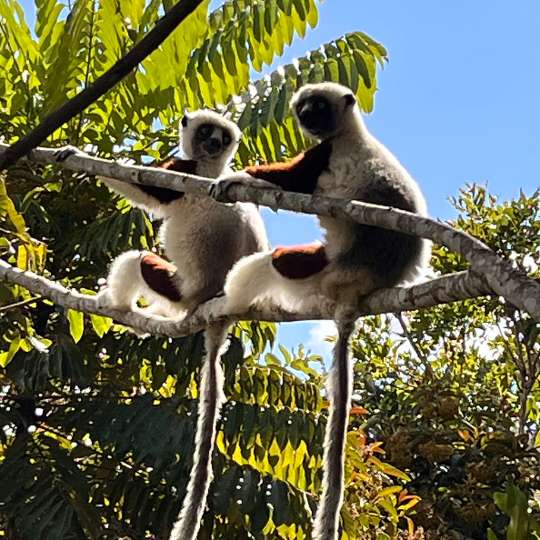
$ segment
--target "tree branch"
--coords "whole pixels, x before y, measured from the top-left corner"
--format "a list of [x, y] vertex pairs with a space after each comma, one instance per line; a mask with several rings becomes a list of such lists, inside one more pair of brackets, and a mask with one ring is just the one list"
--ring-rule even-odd
[[[336, 306], [331, 302], [321, 302], [320, 298], [313, 298], [313, 305], [306, 305], [303, 312], [292, 313], [271, 305], [251, 309], [244, 313], [228, 313], [224, 311], [225, 303], [223, 299], [214, 299], [198, 307], [189, 319], [180, 319], [176, 320], [148, 318], [144, 314], [132, 312], [123, 312], [99, 307], [95, 297], [70, 290], [55, 282], [31, 272], [24, 272], [0, 260], [0, 278], [22, 286], [34, 294], [39, 294], [66, 308], [111, 317], [118, 322], [142, 332], [173, 337], [190, 335], [207, 327], [208, 323], [221, 319], [248, 320], [258, 320], [282, 322], [329, 319], [333, 318]], [[417, 285], [378, 290], [362, 301], [358, 307], [358, 316], [413, 310], [476, 297], [488, 294], [489, 290], [481, 279], [469, 272], [459, 272], [431, 280]]]
[[[482, 278], [491, 293], [501, 296], [520, 309], [529, 313], [536, 321], [540, 323], [540, 283], [512, 267], [510, 263], [496, 254], [485, 244], [464, 232], [454, 229], [448, 225], [435, 220], [400, 210], [357, 201], [343, 200], [243, 185], [232, 185], [228, 194], [230, 201], [252, 202], [266, 206], [303, 213], [349, 218], [363, 224], [376, 226], [430, 239], [462, 255], [471, 264], [471, 271]], [[83, 171], [91, 175], [107, 176], [126, 182], [164, 187], [198, 196], [209, 196], [214, 181], [206, 178], [149, 167], [123, 164], [89, 156], [83, 153], [74, 154], [61, 163], [57, 163], [55, 149], [37, 148], [30, 153], [29, 159], [42, 163], [56, 164], [64, 168], [78, 172]], [[0, 159], [6, 146], [0, 143]]]
[[204, 0], [179, 0], [156, 24], [154, 28], [123, 57], [119, 60], [92, 84], [44, 118], [42, 122], [33, 130], [6, 150], [0, 158], [0, 171], [7, 168], [42, 142], [57, 129], [74, 117], [102, 96], [129, 73], [150, 54], [201, 4]]
[[8, 305], [0, 306], [0, 313], [1, 313], [25, 306], [34, 303], [42, 298], [38, 295], [31, 298], [10, 304]]

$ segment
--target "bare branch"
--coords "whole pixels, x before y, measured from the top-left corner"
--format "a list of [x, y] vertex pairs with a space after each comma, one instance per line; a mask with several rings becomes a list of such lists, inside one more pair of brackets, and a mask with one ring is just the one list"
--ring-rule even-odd
[[[293, 313], [282, 310], [274, 306], [266, 306], [260, 309], [251, 309], [247, 312], [230, 314], [224, 311], [225, 302], [221, 299], [212, 300], [200, 306], [189, 319], [174, 320], [149, 318], [140, 313], [118, 311], [99, 307], [95, 296], [84, 294], [70, 290], [55, 282], [31, 272], [24, 272], [0, 260], [0, 278], [24, 287], [34, 294], [39, 294], [66, 308], [110, 317], [121, 323], [146, 333], [176, 337], [190, 335], [207, 327], [208, 323], [223, 319], [246, 320], [260, 320], [280, 322], [331, 319], [336, 311], [332, 302], [321, 302], [320, 298], [313, 298], [313, 305], [307, 305], [303, 313]], [[482, 281], [469, 272], [461, 272], [441, 277], [415, 286], [379, 290], [364, 299], [358, 307], [358, 316], [365, 315], [412, 310], [484, 295], [489, 292]]]
[[102, 96], [129, 73], [152, 52], [201, 4], [204, 0], [179, 0], [156, 24], [154, 28], [123, 57], [119, 60], [93, 83], [53, 112], [46, 116], [40, 124], [24, 137], [12, 145], [0, 158], [0, 171], [7, 168], [42, 142], [57, 129], [74, 117]]
[[[243, 185], [233, 185], [229, 190], [229, 201], [253, 202], [265, 206], [309, 214], [328, 215], [334, 217], [348, 217], [360, 223], [380, 227], [430, 239], [460, 254], [470, 263], [472, 272], [483, 278], [491, 293], [501, 296], [520, 309], [529, 313], [536, 321], [540, 322], [540, 283], [513, 268], [511, 264], [496, 254], [482, 242], [465, 233], [433, 219], [423, 217], [404, 211], [356, 201], [343, 200]], [[111, 177], [125, 182], [159, 186], [198, 196], [209, 196], [214, 180], [155, 168], [120, 164], [81, 153], [72, 155], [58, 165], [73, 171], [83, 171], [89, 174]], [[42, 163], [56, 163], [55, 149], [36, 148], [30, 153], [29, 159]], [[6, 145], [0, 145], [0, 158]]]
[[28, 299], [2, 306], [0, 306], [0, 313], [1, 313], [25, 306], [34, 303], [40, 299], [41, 299], [41, 295], [37, 295]]
[[414, 351], [417, 357], [422, 363], [427, 370], [429, 363], [428, 358], [424, 353], [419, 345], [409, 330], [407, 321], [406, 321], [401, 312], [399, 312], [394, 314], [399, 323], [405, 337]]

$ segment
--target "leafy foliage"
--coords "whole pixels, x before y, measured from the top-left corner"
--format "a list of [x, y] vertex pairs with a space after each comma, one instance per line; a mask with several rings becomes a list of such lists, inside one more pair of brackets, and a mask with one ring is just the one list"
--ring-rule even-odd
[[[511, 306], [485, 299], [435, 308], [412, 315], [403, 337], [380, 318], [365, 321], [352, 345], [357, 362], [356, 390], [347, 449], [347, 493], [342, 513], [343, 539], [536, 538], [539, 509], [532, 496], [539, 486], [538, 458], [540, 411], [538, 326]], [[195, 406], [203, 337], [140, 340], [109, 319], [66, 310], [13, 285], [1, 283], [0, 412], [0, 526], [5, 536], [19, 538], [165, 538], [184, 496], [192, 456]], [[169, 156], [176, 144], [176, 126], [184, 108], [218, 107], [235, 119], [245, 132], [237, 164], [292, 155], [307, 146], [285, 107], [295, 89], [306, 82], [333, 80], [350, 85], [364, 110], [372, 109], [377, 66], [386, 60], [386, 50], [361, 31], [346, 35], [252, 82], [251, 75], [271, 65], [289, 43], [319, 21], [315, 0], [228, 0], [208, 15], [208, 1], [132, 75], [50, 138], [50, 145], [78, 144], [105, 156], [125, 154], [138, 162]], [[322, 360], [303, 349], [274, 351], [275, 327], [269, 324], [241, 323], [234, 328], [224, 361], [227, 402], [223, 410], [213, 462], [215, 476], [200, 538], [309, 538], [311, 515], [317, 501], [327, 405], [322, 387], [325, 375]], [[43, 116], [99, 76], [140, 39], [171, 4], [170, 0], [76, 0], [67, 7], [56, 0], [36, 0], [37, 24], [31, 32], [17, 0], [0, 0], [0, 122], [2, 138], [11, 143], [38, 123]], [[156, 239], [156, 223], [90, 178], [21, 162], [0, 179], [0, 255], [7, 261], [91, 293], [112, 257], [129, 248], [152, 248]], [[460, 214], [455, 223], [540, 278], [538, 194], [501, 205], [482, 188], [472, 186], [454, 201]], [[465, 267], [462, 259], [442, 248], [435, 248], [433, 266], [442, 273]]]
[[[183, 499], [192, 460], [198, 374], [203, 342], [200, 335], [178, 340], [152, 338], [141, 340], [106, 318], [65, 310], [14, 285], [0, 284], [2, 342], [0, 348], [1, 425], [0, 436], [0, 522], [5, 536], [21, 538], [165, 538]], [[176, 126], [185, 108], [220, 107], [239, 121], [246, 134], [238, 165], [254, 159], [292, 154], [306, 144], [295, 131], [284, 107], [291, 91], [307, 80], [349, 81], [367, 110], [376, 88], [375, 64], [385, 58], [384, 49], [363, 33], [350, 34], [269, 75], [276, 87], [269, 87], [267, 77], [251, 83], [251, 74], [271, 65], [289, 43], [319, 21], [316, 0], [228, 0], [209, 15], [207, 1], [128, 78], [49, 138], [50, 145], [77, 144], [105, 156], [125, 154], [138, 162], [167, 157], [177, 144]], [[227, 401], [221, 418], [213, 463], [215, 474], [201, 538], [309, 538], [311, 516], [319, 489], [325, 418], [320, 360], [304, 350], [269, 352], [276, 338], [273, 324], [240, 323], [234, 329], [224, 361]], [[172, 5], [170, 0], [76, 0], [67, 6], [56, 0], [36, 0], [36, 27], [30, 31], [17, 0], [0, 0], [0, 122], [2, 139], [10, 143], [32, 128], [49, 112], [100, 76], [151, 28], [160, 15]], [[129, 248], [152, 248], [156, 239], [156, 223], [91, 178], [21, 161], [10, 169], [0, 182], [0, 256], [22, 269], [35, 271], [87, 292], [94, 292], [112, 257]], [[362, 489], [355, 471], [373, 471], [380, 489], [392, 485], [392, 472], [356, 437], [351, 481], [359, 498]], [[396, 527], [393, 494], [370, 489], [365, 495], [380, 515], [379, 528]], [[344, 527], [352, 536], [356, 522], [344, 516]], [[269, 131], [283, 133], [285, 144], [265, 135]]]
[[[367, 423], [370, 437], [383, 442], [388, 461], [411, 476], [402, 485], [411, 493], [421, 498], [411, 518], [424, 529], [427, 538], [490, 538], [537, 538], [533, 524], [540, 515], [540, 509], [534, 495], [540, 487], [540, 444], [538, 416], [540, 364], [539, 327], [525, 314], [494, 299], [478, 299], [421, 311], [395, 325], [393, 321], [378, 318], [364, 322], [353, 345], [354, 354], [360, 360], [356, 366], [356, 397], [372, 414]], [[529, 233], [539, 228], [540, 194], [522, 195], [515, 201], [501, 204], [481, 186], [470, 186], [453, 201], [460, 214], [453, 224], [476, 236], [535, 276], [539, 276], [540, 236]], [[464, 267], [460, 258], [443, 248], [435, 248], [432, 266], [442, 273]]]
[[[526, 540], [531, 537], [534, 533], [540, 534], [540, 523], [531, 517], [529, 512], [527, 496], [518, 488], [509, 482], [505, 492], [501, 492], [495, 493], [494, 498], [497, 505], [503, 512], [509, 516], [510, 520], [506, 536], [508, 540]], [[488, 530], [488, 536], [495, 536], [492, 530]]]

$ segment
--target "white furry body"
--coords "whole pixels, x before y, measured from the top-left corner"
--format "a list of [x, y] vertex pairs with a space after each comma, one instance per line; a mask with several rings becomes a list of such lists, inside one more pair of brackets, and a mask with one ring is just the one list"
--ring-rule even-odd
[[[375, 179], [386, 176], [390, 169], [397, 180], [413, 192], [418, 214], [427, 216], [427, 206], [421, 190], [416, 182], [393, 154], [368, 131], [358, 109], [351, 120], [351, 126], [333, 140], [333, 151], [331, 169], [322, 173], [315, 194], [336, 198], [351, 200], [357, 199], [360, 192], [381, 181]], [[332, 260], [351, 247], [349, 243], [350, 237], [344, 228], [347, 224], [343, 219], [320, 216], [319, 222], [325, 233], [325, 242], [328, 258]], [[428, 249], [424, 248], [422, 256], [417, 263], [404, 271], [403, 280], [414, 278], [419, 266], [425, 265], [429, 254]]]
[[[352, 222], [344, 219], [319, 216], [319, 222], [324, 232], [324, 243], [330, 264], [322, 272], [303, 279], [289, 279], [280, 274], [272, 264], [271, 252], [257, 253], [238, 261], [229, 274], [224, 289], [228, 299], [228, 309], [233, 313], [243, 311], [256, 301], [271, 301], [292, 310], [299, 309], [305, 298], [320, 294], [352, 300], [377, 288], [377, 284], [369, 273], [357, 268], [345, 268], [339, 261], [340, 255], [350, 249], [354, 238], [350, 231]], [[418, 214], [428, 215], [425, 200], [417, 184], [391, 152], [367, 131], [359, 111], [356, 109], [338, 136], [332, 139], [333, 151], [329, 168], [320, 175], [315, 194], [344, 199], [357, 199], [361, 193], [387, 176], [390, 170], [395, 181], [403, 184], [413, 194]], [[422, 250], [409, 266], [403, 269], [400, 282], [414, 281], [427, 265], [430, 252], [430, 242], [422, 239]]]
[[[146, 284], [141, 274], [139, 260], [146, 252], [133, 251], [122, 254], [112, 263], [107, 281], [108, 286], [103, 293], [103, 301], [119, 309], [137, 309], [137, 301], [142, 295], [150, 304], [150, 308], [145, 308], [145, 313], [173, 317], [193, 308], [206, 299], [205, 291], [215, 287], [216, 274], [220, 271], [225, 275], [234, 262], [246, 254], [266, 249], [268, 245], [263, 221], [256, 207], [249, 203], [221, 204], [209, 198], [191, 196], [187, 194], [182, 198], [167, 204], [156, 204], [156, 200], [130, 185], [113, 179], [103, 178], [104, 182], [136, 205], [164, 220], [160, 233], [160, 241], [168, 258], [177, 267], [176, 284], [182, 295], [181, 302], [173, 302], [153, 292]], [[196, 169], [201, 176], [216, 177], [225, 170], [230, 172], [230, 168], [220, 169], [214, 163], [202, 164]]]
[[[429, 255], [429, 242], [356, 224], [348, 219], [319, 216], [319, 222], [324, 232], [324, 243], [328, 264], [323, 270], [303, 279], [288, 279], [275, 269], [271, 252], [258, 253], [239, 261], [229, 273], [225, 286], [229, 310], [240, 313], [255, 301], [270, 300], [290, 309], [297, 309], [304, 299], [323, 294], [337, 303], [338, 338], [334, 352], [332, 368], [327, 383], [327, 392], [330, 402], [329, 416], [325, 435], [323, 469], [323, 487], [319, 506], [315, 515], [312, 540], [337, 540], [339, 533], [339, 519], [344, 487], [344, 455], [353, 376], [348, 350], [348, 340], [354, 327], [354, 308], [360, 297], [378, 288], [414, 280], [427, 264]], [[303, 130], [326, 134], [326, 141], [312, 151], [302, 167], [297, 166], [307, 155], [291, 166], [290, 171], [299, 171], [305, 176], [298, 180], [315, 188], [314, 194], [349, 200], [359, 200], [407, 209], [422, 215], [427, 213], [425, 200], [417, 184], [390, 151], [368, 132], [350, 90], [339, 85], [325, 83], [302, 88], [293, 98], [291, 105]], [[281, 166], [272, 177], [272, 168], [259, 172], [264, 179], [277, 185], [290, 186]], [[318, 176], [314, 183], [309, 171]]]

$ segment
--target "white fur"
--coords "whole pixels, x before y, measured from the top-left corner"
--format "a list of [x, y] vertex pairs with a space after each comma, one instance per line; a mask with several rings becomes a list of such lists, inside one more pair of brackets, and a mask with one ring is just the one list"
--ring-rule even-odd
[[213, 158], [208, 162], [213, 173], [208, 176], [212, 178], [217, 178], [221, 172], [231, 161], [236, 153], [241, 136], [241, 132], [237, 125], [215, 112], [204, 108], [193, 113], [186, 113], [185, 116], [188, 120], [188, 124], [186, 128], [180, 127], [180, 146], [184, 156], [189, 159], [193, 159], [199, 161], [205, 157], [196, 153], [192, 144], [194, 134], [200, 125], [205, 123], [217, 126], [223, 126], [227, 128], [231, 134], [233, 141], [228, 151], [224, 152], [219, 159]]
[[[399, 161], [385, 146], [369, 133], [357, 105], [355, 104], [353, 114], [345, 115], [345, 121], [339, 134], [332, 141], [332, 165], [329, 171], [324, 171], [319, 178], [315, 194], [345, 199], [354, 199], [365, 178], [369, 178], [374, 172], [391, 170], [396, 173], [402, 183], [406, 184], [413, 193], [419, 215], [427, 216], [427, 205], [424, 197], [417, 183]], [[328, 256], [330, 260], [347, 249], [350, 238], [343, 234], [343, 220], [320, 215], [319, 220], [321, 226], [325, 232], [325, 243]], [[406, 270], [403, 277], [404, 281], [414, 280], [421, 267], [426, 266], [429, 260], [431, 243], [423, 238], [422, 243], [423, 248], [420, 264]]]
[[226, 313], [241, 313], [255, 302], [269, 302], [292, 311], [301, 309], [302, 301], [320, 293], [316, 286], [320, 279], [309, 278], [292, 280], [284, 277], [275, 269], [272, 263], [272, 251], [266, 251], [242, 258], [228, 274], [224, 289], [227, 301], [225, 309]]
[[[141, 269], [141, 259], [151, 252], [132, 250], [122, 254], [115, 259], [111, 265], [107, 279], [107, 287], [98, 294], [98, 306], [103, 307], [108, 307], [124, 311], [140, 311], [148, 316], [152, 315], [169, 318], [179, 316], [182, 310], [180, 305], [160, 296], [148, 286], [142, 276]], [[150, 303], [150, 307], [142, 308], [137, 307], [137, 301], [141, 296]]]
[[237, 203], [233, 205], [224, 205], [209, 198], [186, 197], [174, 203], [178, 206], [178, 211], [170, 214], [160, 230], [160, 240], [165, 249], [167, 255], [178, 270], [178, 274], [182, 279], [181, 290], [183, 296], [189, 299], [200, 287], [203, 280], [207, 279], [206, 272], [211, 269], [211, 261], [206, 260], [203, 252], [194, 252], [194, 245], [204, 249], [200, 244], [201, 232], [206, 231], [215, 231], [218, 235], [227, 222], [236, 224], [240, 235], [242, 227], [250, 227], [259, 238], [264, 238], [264, 244], [260, 247], [267, 247], [266, 232], [260, 214], [254, 205], [247, 203]]
[[209, 487], [213, 476], [212, 467], [212, 452], [216, 435], [216, 427], [220, 409], [225, 400], [223, 389], [224, 380], [220, 362], [228, 325], [220, 323], [209, 327], [205, 334], [205, 357], [201, 369], [199, 391], [198, 412], [192, 470], [185, 498], [180, 513], [171, 533], [170, 540], [195, 540], [205, 511], [205, 504]]
[[[362, 274], [357, 271], [337, 267], [333, 262], [339, 255], [347, 251], [352, 244], [353, 238], [350, 233], [348, 223], [342, 219], [319, 215], [319, 222], [324, 232], [326, 253], [330, 263], [321, 273], [302, 280], [287, 279], [277, 272], [271, 263], [271, 253], [249, 257], [238, 262], [229, 273], [225, 287], [231, 308], [238, 311], [262, 299], [270, 299], [290, 308], [298, 307], [308, 295], [321, 294], [343, 301], [355, 301], [357, 296], [367, 294], [377, 287], [368, 270]], [[368, 186], [379, 171], [391, 171], [395, 182], [407, 185], [413, 194], [419, 215], [427, 215], [426, 202], [418, 185], [392, 153], [367, 130], [358, 107], [355, 103], [351, 110], [342, 115], [336, 132], [332, 136], [332, 152], [329, 169], [319, 176], [315, 194], [354, 200], [363, 186]], [[323, 91], [329, 99], [338, 103], [350, 90], [333, 82], [303, 86], [291, 99], [291, 108], [296, 116], [296, 104], [316, 92]], [[422, 251], [417, 261], [403, 271], [402, 282], [414, 281], [429, 262], [430, 242], [422, 239]], [[232, 182], [249, 183], [249, 175], [236, 173], [222, 180]], [[262, 182], [258, 179], [253, 179], [254, 184]], [[314, 137], [307, 130], [307, 136]]]
[[107, 283], [108, 287], [99, 293], [101, 307], [106, 305], [127, 311], [133, 309], [136, 305], [137, 298], [141, 292], [141, 286], [145, 283], [142, 277], [140, 267], [140, 259], [145, 253], [133, 250], [124, 253], [117, 257], [113, 262], [110, 268]]
[[135, 186], [125, 182], [111, 178], [104, 177], [99, 178], [109, 187], [130, 201], [132, 205], [143, 209], [159, 218], [164, 218], [167, 214], [167, 208], [161, 205], [156, 204], [155, 200], [143, 192]]
[[[205, 250], [205, 241], [211, 242], [212, 238], [233, 230], [238, 232], [240, 238], [249, 236], [257, 240], [257, 249], [268, 249], [268, 244], [264, 224], [256, 207], [250, 203], [221, 204], [210, 198], [188, 195], [164, 205], [135, 186], [113, 179], [101, 178], [107, 185], [127, 198], [131, 203], [165, 220], [160, 231], [160, 239], [167, 257], [177, 268], [176, 285], [182, 296], [181, 302], [172, 302], [152, 291], [145, 283], [136, 262], [138, 251], [120, 255], [112, 265], [107, 279], [108, 287], [102, 295], [104, 300], [117, 309], [127, 310], [135, 308], [137, 300], [141, 295], [151, 302], [150, 307], [145, 309], [145, 313], [173, 317], [182, 312], [193, 309], [200, 301], [198, 294], [212, 281], [212, 273], [219, 261], [213, 261], [215, 249]], [[203, 110], [187, 114], [187, 126], [181, 129], [181, 148], [185, 158], [197, 160], [197, 174], [215, 179], [222, 173], [232, 174], [228, 165], [237, 149], [241, 134], [237, 126], [213, 111]], [[232, 137], [232, 142], [221, 154], [210, 156], [194, 147], [193, 140], [200, 125], [206, 123], [228, 130]], [[239, 241], [234, 247], [236, 257], [240, 258], [248, 248]], [[126, 282], [125, 275], [130, 275], [130, 281]]]

